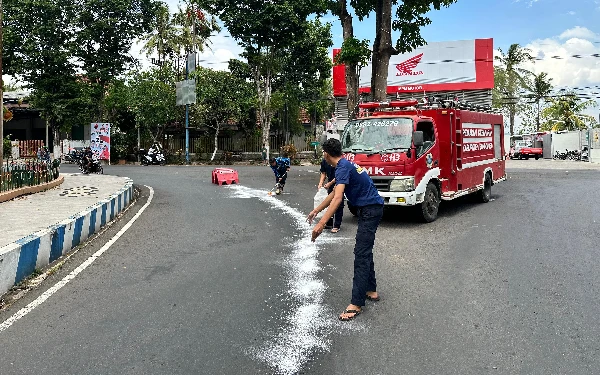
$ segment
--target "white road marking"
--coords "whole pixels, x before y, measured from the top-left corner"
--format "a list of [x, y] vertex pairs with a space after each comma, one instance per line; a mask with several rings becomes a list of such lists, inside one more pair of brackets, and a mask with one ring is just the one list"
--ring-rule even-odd
[[87, 260], [56, 284], [47, 290], [36, 299], [20, 310], [1, 324], [0, 325], [0, 332], [5, 330], [18, 320], [22, 318], [49, 298], [89, 266], [115, 243], [131, 226], [151, 203], [153, 196], [153, 188], [146, 186], [150, 191], [149, 197], [147, 202], [125, 226], [100, 249], [87, 259]]
[[[249, 349], [250, 354], [267, 364], [279, 374], [297, 374], [316, 352], [328, 351], [331, 343], [328, 337], [335, 327], [340, 327], [334, 312], [324, 304], [323, 296], [327, 286], [317, 275], [322, 269], [318, 257], [320, 244], [350, 240], [347, 238], [330, 236], [324, 233], [315, 242], [311, 242], [312, 226], [306, 222], [306, 215], [299, 210], [289, 206], [283, 201], [274, 196], [268, 196], [266, 190], [253, 189], [239, 185], [230, 185], [234, 198], [257, 198], [282, 211], [294, 220], [296, 228], [302, 232], [302, 237], [290, 244], [292, 251], [283, 264], [287, 274], [288, 294], [294, 302], [294, 306], [287, 310], [282, 318], [285, 322], [285, 326], [280, 328], [259, 348]], [[355, 322], [351, 328], [347, 324], [343, 329], [362, 329], [362, 325]]]

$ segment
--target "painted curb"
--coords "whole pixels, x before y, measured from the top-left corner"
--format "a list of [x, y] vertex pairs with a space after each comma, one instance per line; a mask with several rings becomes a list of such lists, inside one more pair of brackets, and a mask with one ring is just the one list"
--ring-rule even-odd
[[128, 206], [132, 199], [133, 193], [133, 180], [128, 180], [123, 188], [106, 199], [95, 204], [63, 221], [18, 240], [10, 244], [0, 248], [0, 296], [5, 293], [25, 278], [32, 274], [35, 270], [46, 266], [67, 253], [112, 221], [122, 211]]
[[62, 184], [64, 181], [64, 176], [59, 176], [58, 178], [50, 182], [38, 185], [30, 186], [12, 190], [4, 193], [0, 193], [0, 203], [11, 200], [15, 198], [23, 195], [36, 193], [48, 190]]

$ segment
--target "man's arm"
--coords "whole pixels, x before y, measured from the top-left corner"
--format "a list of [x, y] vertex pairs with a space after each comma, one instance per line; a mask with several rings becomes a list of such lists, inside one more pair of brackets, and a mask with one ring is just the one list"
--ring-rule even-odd
[[328, 189], [329, 189], [329, 187], [334, 184], [335, 184], [335, 180], [336, 182], [335, 178], [333, 179], [323, 186]]
[[320, 178], [319, 182], [317, 186], [317, 190], [324, 186], [324, 184], [323, 186], [326, 177], [326, 173], [321, 171]]
[[307, 219], [309, 223], [312, 223], [312, 219], [316, 216], [317, 213], [321, 211], [327, 207], [329, 207], [319, 222], [314, 226], [311, 239], [313, 243], [316, 239], [322, 232], [327, 222], [335, 213], [335, 212], [341, 203], [344, 192], [345, 186], [344, 184], [338, 184], [335, 188], [321, 204], [315, 209], [310, 213]]

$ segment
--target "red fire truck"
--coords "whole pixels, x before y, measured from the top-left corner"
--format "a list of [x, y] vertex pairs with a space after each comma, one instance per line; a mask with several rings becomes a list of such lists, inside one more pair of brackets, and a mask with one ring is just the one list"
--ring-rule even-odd
[[346, 159], [354, 162], [367, 171], [388, 206], [420, 206], [418, 211], [424, 222], [433, 222], [437, 217], [440, 200], [451, 200], [474, 192], [482, 202], [490, 201], [492, 185], [506, 179], [503, 128], [503, 119], [501, 115], [476, 109], [462, 109], [457, 105], [424, 105], [415, 100], [386, 102], [369, 102], [359, 104], [359, 114], [356, 119], [348, 122], [342, 135], [342, 150]]

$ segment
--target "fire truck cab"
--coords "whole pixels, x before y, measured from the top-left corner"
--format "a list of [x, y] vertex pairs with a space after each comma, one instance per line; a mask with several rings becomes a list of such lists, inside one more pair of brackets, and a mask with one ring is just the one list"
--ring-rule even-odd
[[422, 105], [416, 100], [369, 102], [359, 104], [359, 114], [357, 118], [348, 122], [345, 127], [341, 139], [344, 157], [366, 170], [373, 180], [387, 206], [420, 206], [418, 211], [424, 222], [433, 222], [437, 217], [440, 200], [451, 200], [474, 192], [482, 202], [489, 202], [491, 195], [491, 186], [506, 179], [503, 138], [503, 119], [501, 115], [474, 109], [463, 109], [451, 103], [447, 105]]

